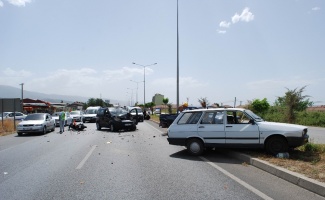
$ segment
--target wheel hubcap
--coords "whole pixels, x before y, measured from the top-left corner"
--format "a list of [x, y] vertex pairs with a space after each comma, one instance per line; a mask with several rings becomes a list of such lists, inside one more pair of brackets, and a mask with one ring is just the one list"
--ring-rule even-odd
[[198, 143], [194, 142], [195, 143], [191, 143], [190, 148], [190, 150], [194, 153], [196, 153], [200, 151], [200, 145]]

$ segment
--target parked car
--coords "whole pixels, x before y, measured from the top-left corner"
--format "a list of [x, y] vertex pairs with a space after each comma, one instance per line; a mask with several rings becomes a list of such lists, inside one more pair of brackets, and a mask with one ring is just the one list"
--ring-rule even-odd
[[113, 132], [121, 130], [126, 130], [135, 131], [136, 129], [136, 125], [138, 124], [137, 117], [137, 110], [135, 116], [130, 114], [131, 113], [122, 108], [118, 107], [107, 107], [105, 108], [100, 108], [98, 111], [96, 120], [96, 124], [97, 130], [101, 130], [102, 127], [109, 128]]
[[171, 125], [178, 115], [176, 114], [160, 114], [159, 117], [159, 126], [163, 128], [167, 128]]
[[83, 123], [87, 122], [85, 121], [92, 122], [96, 122], [96, 118], [98, 110], [99, 110], [100, 106], [96, 106], [94, 107], [88, 107], [85, 111], [83, 115]]
[[[69, 112], [65, 112], [65, 121], [64, 126], [69, 126], [72, 122], [72, 118]], [[52, 118], [55, 120], [55, 124], [56, 126], [60, 126], [59, 121], [59, 116], [61, 112], [56, 112], [52, 114]]]
[[24, 119], [27, 115], [23, 114], [25, 113], [17, 112], [2, 112], [4, 113], [0, 113], [0, 120], [3, 119], [11, 119], [20, 120]]
[[40, 133], [45, 134], [50, 131], [54, 131], [55, 129], [55, 120], [53, 119], [52, 118], [50, 114], [46, 113], [34, 113], [26, 116], [26, 118], [17, 125], [17, 133], [20, 137], [23, 133], [37, 132]]
[[128, 113], [129, 111], [131, 115], [135, 116], [137, 113], [138, 118], [138, 122], [142, 122], [144, 121], [144, 117], [143, 112], [141, 107], [127, 107], [126, 111], [127, 109]]
[[75, 120], [77, 122], [82, 122], [83, 120], [83, 111], [77, 110], [75, 111], [71, 111], [70, 114], [71, 118], [72, 116], [72, 120]]
[[231, 148], [263, 148], [269, 153], [273, 155], [280, 153], [287, 152], [289, 148], [294, 148], [302, 145], [308, 142], [307, 127], [299, 125], [282, 123], [268, 122], [265, 121], [251, 111], [246, 109], [236, 108], [217, 108], [213, 109], [200, 109], [184, 111], [180, 113], [167, 130], [169, 144], [176, 145], [186, 146], [189, 153], [193, 155], [199, 155], [203, 153], [206, 148], [222, 147]]

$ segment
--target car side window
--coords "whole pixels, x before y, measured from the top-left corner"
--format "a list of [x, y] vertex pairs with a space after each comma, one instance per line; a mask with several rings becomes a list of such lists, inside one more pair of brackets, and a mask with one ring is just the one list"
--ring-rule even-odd
[[203, 117], [201, 121], [201, 124], [223, 124], [223, 121], [224, 117], [223, 119], [224, 114], [223, 111], [212, 111], [210, 112], [206, 112]]
[[227, 123], [230, 124], [249, 124], [250, 122], [250, 117], [248, 115], [241, 111], [228, 111], [227, 114]]
[[178, 122], [178, 124], [196, 124], [199, 120], [202, 114], [202, 112], [187, 112], [189, 113], [184, 113]]

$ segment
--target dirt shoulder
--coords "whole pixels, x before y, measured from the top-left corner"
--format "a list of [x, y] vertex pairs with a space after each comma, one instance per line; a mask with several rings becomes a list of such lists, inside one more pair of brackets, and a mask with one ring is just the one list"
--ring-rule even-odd
[[[299, 173], [309, 178], [317, 180], [325, 183], [325, 152], [321, 151], [320, 152], [314, 151], [305, 151], [304, 146], [297, 149], [293, 150], [289, 152], [289, 158], [277, 158], [273, 156], [267, 154], [261, 150], [257, 150], [241, 151], [244, 153], [258, 159], [266, 161], [272, 164], [286, 169], [295, 172]], [[321, 148], [325, 149], [325, 145], [321, 145]]]

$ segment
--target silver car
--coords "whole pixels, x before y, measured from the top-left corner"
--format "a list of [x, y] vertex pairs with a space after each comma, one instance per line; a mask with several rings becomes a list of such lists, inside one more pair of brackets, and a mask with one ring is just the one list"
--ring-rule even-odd
[[23, 114], [25, 113], [17, 112], [2, 112], [4, 113], [0, 113], [0, 120], [2, 119], [6, 120], [4, 119], [11, 119], [20, 120], [24, 119], [27, 115]]
[[[69, 126], [72, 122], [72, 118], [69, 112], [65, 112], [65, 121], [64, 126]], [[55, 124], [56, 126], [60, 126], [59, 123], [59, 116], [61, 112], [56, 112], [52, 114], [52, 118], [55, 120]]]
[[83, 120], [83, 111], [77, 110], [75, 111], [71, 111], [70, 114], [71, 118], [72, 116], [72, 120], [75, 120], [77, 122], [82, 122]]
[[33, 113], [35, 114], [31, 114], [27, 115], [25, 119], [18, 124], [17, 129], [17, 133], [20, 137], [23, 133], [33, 133], [35, 132], [45, 134], [50, 131], [54, 131], [55, 129], [55, 120], [53, 119], [52, 118], [50, 114], [46, 113]]

